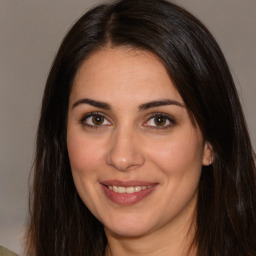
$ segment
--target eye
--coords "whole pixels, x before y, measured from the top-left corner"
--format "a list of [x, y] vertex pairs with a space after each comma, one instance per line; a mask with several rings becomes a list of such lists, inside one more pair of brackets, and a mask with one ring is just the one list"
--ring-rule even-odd
[[97, 128], [99, 126], [108, 126], [112, 124], [106, 119], [107, 118], [103, 115], [98, 113], [91, 113], [85, 116], [81, 119], [81, 123], [85, 125], [90, 127]]
[[145, 124], [145, 126], [147, 126], [155, 128], [167, 128], [173, 125], [175, 122], [173, 118], [165, 114], [160, 114], [154, 114], [150, 119], [149, 118]]

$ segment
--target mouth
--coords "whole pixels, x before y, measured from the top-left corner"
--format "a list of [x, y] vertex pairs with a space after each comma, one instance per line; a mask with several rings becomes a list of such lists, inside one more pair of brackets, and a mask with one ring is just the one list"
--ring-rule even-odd
[[132, 186], [128, 187], [116, 186], [106, 186], [111, 190], [112, 190], [117, 193], [123, 194], [125, 193], [129, 194], [141, 192], [139, 191], [143, 190], [148, 189], [152, 187], [153, 186]]
[[157, 183], [152, 183], [137, 181], [121, 181], [114, 180], [110, 181], [105, 181], [100, 183], [101, 186], [107, 198], [113, 202], [120, 205], [129, 205], [137, 203], [143, 199], [150, 195], [157, 186]]

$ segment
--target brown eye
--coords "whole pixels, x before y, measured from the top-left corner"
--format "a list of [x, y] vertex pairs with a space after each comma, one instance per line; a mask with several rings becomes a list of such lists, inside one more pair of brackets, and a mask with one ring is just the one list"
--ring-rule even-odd
[[94, 115], [93, 117], [92, 115], [92, 123], [95, 125], [102, 125], [104, 123], [104, 119], [106, 119], [102, 116], [98, 115]]
[[81, 119], [81, 123], [87, 126], [92, 127], [96, 127], [94, 128], [101, 126], [108, 126], [112, 124], [107, 120], [107, 118], [106, 117], [100, 114], [94, 113], [92, 113], [88, 115]]
[[166, 124], [167, 120], [165, 117], [160, 116], [156, 116], [155, 118], [154, 116], [154, 124], [157, 126], [164, 126]]
[[162, 113], [161, 113], [154, 114], [151, 118], [150, 117], [144, 125], [150, 128], [158, 128], [160, 129], [169, 128], [173, 125], [175, 124], [175, 120], [170, 116], [166, 114]]

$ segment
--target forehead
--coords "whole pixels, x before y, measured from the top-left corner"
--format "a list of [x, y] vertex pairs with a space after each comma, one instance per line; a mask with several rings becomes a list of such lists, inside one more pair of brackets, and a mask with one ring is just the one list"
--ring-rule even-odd
[[111, 101], [115, 99], [115, 96], [120, 97], [125, 100], [125, 96], [134, 95], [134, 97], [152, 98], [174, 98], [183, 102], [171, 79], [165, 67], [159, 59], [153, 54], [147, 51], [137, 50], [129, 48], [118, 47], [116, 48], [107, 48], [99, 50], [91, 54], [83, 63], [76, 74], [70, 98], [83, 96], [104, 97], [105, 101]]

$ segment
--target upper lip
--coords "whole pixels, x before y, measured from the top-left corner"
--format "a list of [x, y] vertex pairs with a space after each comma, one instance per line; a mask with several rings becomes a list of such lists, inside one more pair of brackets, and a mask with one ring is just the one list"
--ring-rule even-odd
[[134, 180], [125, 181], [117, 180], [104, 180], [106, 181], [101, 181], [100, 183], [107, 186], [118, 186], [123, 187], [140, 186], [152, 186], [157, 184], [158, 183], [150, 182]]

